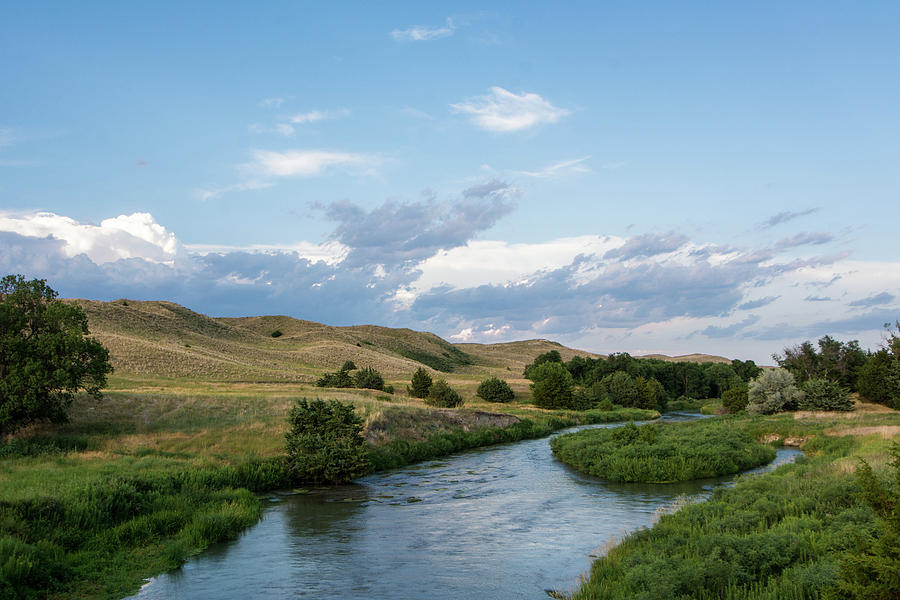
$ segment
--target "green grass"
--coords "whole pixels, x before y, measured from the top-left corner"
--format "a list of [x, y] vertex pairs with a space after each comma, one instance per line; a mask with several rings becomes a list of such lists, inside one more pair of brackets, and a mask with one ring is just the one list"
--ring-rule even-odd
[[557, 437], [551, 440], [551, 447], [556, 457], [568, 464], [597, 477], [616, 482], [670, 482], [713, 477], [736, 473], [774, 460], [775, 450], [761, 444], [748, 434], [734, 429], [730, 422], [717, 419], [683, 423], [650, 424], [639, 427], [631, 424], [615, 429], [587, 430]]
[[888, 442], [881, 434], [839, 437], [827, 435], [860, 426], [889, 427], [900, 425], [900, 413], [851, 415], [845, 418], [822, 414], [796, 420], [791, 414], [768, 417], [741, 417], [730, 421], [731, 427], [758, 436], [776, 433], [807, 440], [803, 457], [768, 474], [742, 477], [735, 486], [718, 488], [709, 501], [684, 507], [674, 514], [663, 516], [654, 527], [635, 532], [593, 564], [590, 576], [573, 596], [572, 600], [626, 599], [648, 600], [697, 599], [761, 600], [847, 598], [846, 590], [839, 587], [848, 564], [860, 556], [885, 527], [865, 501], [854, 473], [862, 457], [883, 474]]

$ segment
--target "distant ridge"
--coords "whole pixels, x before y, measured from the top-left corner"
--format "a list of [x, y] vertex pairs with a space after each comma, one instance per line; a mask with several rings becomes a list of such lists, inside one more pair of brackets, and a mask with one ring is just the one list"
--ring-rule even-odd
[[[313, 382], [323, 371], [337, 369], [348, 359], [360, 366], [372, 366], [389, 378], [404, 379], [422, 365], [438, 373], [493, 374], [509, 379], [521, 378], [524, 367], [540, 354], [556, 349], [565, 361], [577, 355], [595, 357], [599, 355], [566, 347], [558, 343], [543, 339], [490, 344], [451, 343], [432, 333], [370, 325], [335, 327], [285, 316], [263, 316], [232, 318], [212, 318], [171, 302], [121, 299], [109, 302], [76, 299], [67, 301], [80, 305], [87, 313], [91, 334], [108, 347], [118, 376], [143, 375], [236, 381], [273, 382]], [[674, 358], [661, 355], [647, 356], [666, 360], [729, 361], [722, 357], [694, 354]]]

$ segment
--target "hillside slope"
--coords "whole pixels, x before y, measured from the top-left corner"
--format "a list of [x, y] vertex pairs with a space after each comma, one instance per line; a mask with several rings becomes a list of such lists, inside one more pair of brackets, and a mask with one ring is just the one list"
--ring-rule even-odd
[[[577, 355], [595, 357], [599, 355], [569, 348], [548, 340], [532, 340], [492, 344], [453, 344], [431, 333], [369, 325], [335, 327], [285, 316], [265, 316], [234, 318], [215, 318], [202, 315], [172, 302], [123, 300], [105, 301], [67, 300], [81, 306], [87, 314], [91, 333], [109, 349], [118, 376], [145, 375], [231, 381], [273, 381], [312, 382], [326, 370], [336, 370], [348, 359], [360, 366], [372, 366], [389, 378], [404, 379], [422, 365], [437, 373], [484, 375], [491, 374], [519, 379], [525, 366], [540, 354], [556, 349], [566, 361]], [[718, 358], [692, 354], [700, 360]]]

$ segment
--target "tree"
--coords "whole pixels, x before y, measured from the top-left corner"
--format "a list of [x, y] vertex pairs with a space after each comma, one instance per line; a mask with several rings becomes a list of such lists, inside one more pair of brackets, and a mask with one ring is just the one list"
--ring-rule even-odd
[[662, 410], [666, 402], [665, 391], [661, 383], [653, 377], [648, 379], [636, 378], [636, 387], [638, 387], [640, 408]]
[[362, 434], [363, 420], [355, 413], [353, 405], [333, 401], [325, 402], [319, 399], [308, 401], [304, 398], [296, 401], [289, 414], [290, 431], [285, 434], [288, 469], [294, 481], [335, 484], [348, 482], [369, 472], [371, 467]]
[[371, 367], [365, 367], [356, 372], [353, 377], [354, 379], [355, 387], [365, 389], [384, 390], [384, 380], [380, 373], [375, 369]]
[[758, 377], [750, 382], [748, 392], [748, 402], [747, 411], [753, 414], [771, 414], [777, 412], [797, 409], [799, 403], [803, 398], [803, 393], [796, 387], [794, 376], [788, 371], [784, 369], [764, 370]]
[[0, 280], [0, 434], [10, 434], [33, 422], [43, 420], [58, 423], [67, 422], [66, 411], [79, 389], [98, 400], [103, 396], [100, 391], [106, 384], [106, 377], [113, 369], [109, 362], [109, 352], [96, 340], [89, 337], [87, 318], [81, 307], [58, 300], [56, 292], [47, 285], [45, 280], [34, 279], [27, 282], [22, 275], [9, 275]]
[[806, 410], [849, 411], [853, 410], [853, 402], [850, 398], [848, 393], [835, 382], [821, 378], [812, 378], [802, 384], [801, 388], [805, 395], [799, 407]]
[[560, 408], [567, 408], [571, 405], [573, 400], [574, 384], [571, 375], [564, 365], [559, 362], [544, 362], [531, 370], [531, 377], [534, 382], [529, 386], [532, 392], [534, 404], [539, 407], [551, 409]]
[[541, 365], [547, 363], [562, 363], [562, 359], [560, 353], [556, 350], [551, 350], [536, 357], [533, 362], [525, 367], [523, 376], [534, 381], [534, 377], [532, 371]]
[[425, 369], [420, 367], [417, 370], [412, 377], [411, 384], [407, 389], [410, 396], [418, 398], [423, 398], [427, 397], [429, 390], [432, 385], [432, 378]]
[[462, 405], [463, 400], [459, 393], [452, 389], [444, 379], [437, 379], [431, 386], [425, 399], [425, 403], [433, 406], [445, 408], [454, 408]]
[[625, 407], [636, 407], [640, 405], [641, 397], [641, 393], [634, 379], [626, 371], [618, 371], [614, 373], [606, 376], [600, 381], [599, 392], [601, 398], [608, 397], [614, 404], [618, 404]]
[[888, 350], [883, 348], [869, 356], [866, 362], [859, 371], [858, 384], [859, 394], [868, 401], [885, 405], [894, 408], [900, 408], [900, 365]]
[[705, 366], [704, 373], [710, 385], [710, 397], [716, 397], [721, 398], [723, 392], [732, 387], [742, 383], [740, 376], [736, 373], [732, 365], [723, 363], [711, 363]]
[[514, 393], [507, 382], [496, 377], [492, 377], [482, 381], [477, 390], [476, 395], [481, 398], [489, 402], [510, 402], [514, 397]]
[[746, 384], [738, 386], [735, 386], [728, 389], [723, 393], [721, 398], [723, 407], [730, 413], [737, 413], [746, 409], [749, 401], [748, 396], [748, 389]]

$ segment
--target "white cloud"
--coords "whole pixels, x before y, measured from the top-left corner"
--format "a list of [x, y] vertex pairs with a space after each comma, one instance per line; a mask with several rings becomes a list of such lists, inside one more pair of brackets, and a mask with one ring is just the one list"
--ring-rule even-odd
[[48, 212], [40, 212], [21, 215], [0, 213], [0, 231], [12, 232], [29, 237], [42, 238], [51, 237], [65, 242], [62, 250], [66, 258], [84, 254], [95, 263], [101, 264], [125, 258], [141, 258], [154, 263], [172, 264], [178, 254], [179, 246], [176, 236], [157, 223], [149, 213], [136, 213], [105, 219], [98, 226], [80, 223], [71, 218]]
[[0, 127], [0, 147], [6, 147], [12, 145], [14, 141], [13, 129], [5, 127]]
[[282, 152], [263, 150], [253, 150], [253, 162], [244, 166], [250, 170], [266, 176], [285, 177], [306, 177], [319, 175], [332, 167], [354, 167], [369, 173], [380, 161], [375, 157], [363, 154], [317, 150], [290, 150]]
[[227, 193], [263, 189], [269, 188], [273, 185], [271, 182], [257, 181], [249, 181], [216, 188], [206, 189], [198, 189], [197, 193], [200, 199], [204, 201], [217, 198]]
[[266, 108], [278, 108], [284, 103], [286, 99], [282, 97], [272, 97], [270, 98], [265, 98], [259, 102], [259, 106]]
[[[304, 241], [288, 244], [261, 244], [237, 245], [191, 244], [184, 246], [187, 251], [196, 255], [205, 255], [213, 253], [224, 254], [235, 252], [266, 253], [294, 253], [298, 258], [308, 260], [312, 262], [320, 262], [330, 265], [335, 265], [341, 262], [347, 255], [349, 248], [338, 242], [333, 241], [320, 244]], [[376, 266], [375, 277], [379, 276], [378, 270]]]
[[290, 123], [278, 123], [271, 127], [267, 127], [259, 123], [253, 123], [248, 126], [248, 130], [252, 133], [261, 134], [273, 133], [281, 135], [285, 137], [291, 137], [295, 134], [295, 129]]
[[398, 29], [391, 31], [390, 35], [394, 40], [407, 42], [414, 41], [429, 41], [451, 36], [455, 32], [455, 27], [452, 19], [447, 18], [444, 26], [436, 27], [417, 25], [410, 28], [402, 30]]
[[490, 87], [490, 93], [484, 96], [471, 98], [463, 102], [450, 105], [454, 112], [470, 115], [475, 124], [485, 130], [497, 132], [512, 132], [530, 128], [543, 123], [555, 123], [570, 112], [554, 106], [536, 93], [524, 93], [518, 95], [498, 86]]
[[536, 171], [516, 171], [517, 174], [536, 178], [555, 178], [578, 173], [590, 172], [590, 169], [583, 163], [592, 157], [589, 156], [579, 158], [565, 161], [556, 162]]
[[351, 111], [348, 109], [344, 108], [342, 109], [326, 111], [314, 110], [304, 113], [299, 113], [289, 117], [290, 123], [297, 124], [306, 124], [325, 120], [342, 118], [350, 115]]

